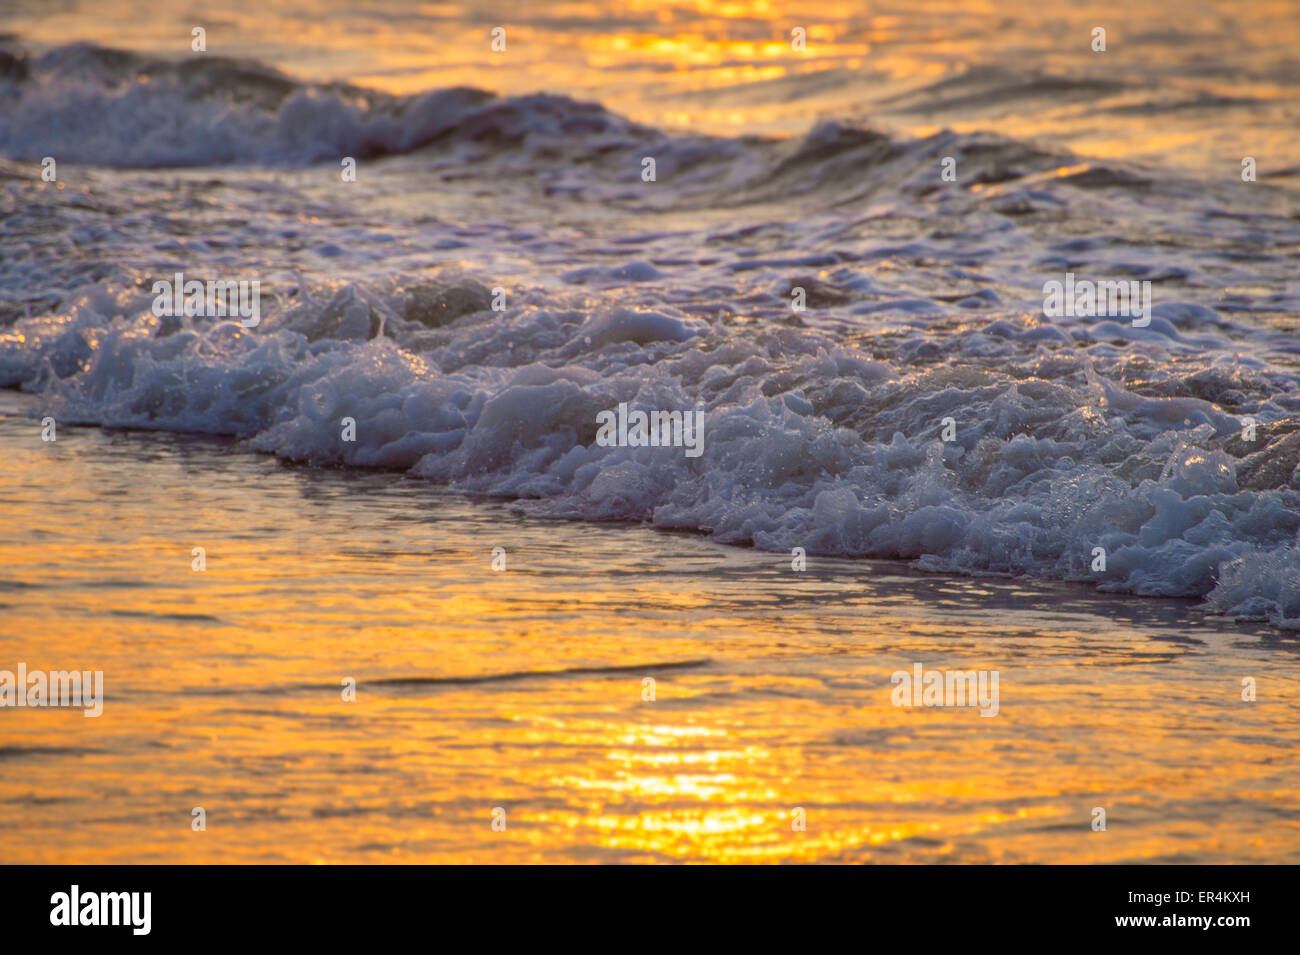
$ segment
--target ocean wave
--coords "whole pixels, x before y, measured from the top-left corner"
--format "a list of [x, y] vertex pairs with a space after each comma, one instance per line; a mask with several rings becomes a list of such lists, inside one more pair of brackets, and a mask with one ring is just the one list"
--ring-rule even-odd
[[453, 88], [412, 96], [395, 96], [342, 83], [318, 84], [299, 82], [256, 62], [213, 56], [165, 59], [78, 42], [34, 55], [20, 46], [0, 47], [0, 155], [33, 162], [50, 155], [61, 161], [119, 167], [149, 168], [243, 164], [291, 165], [405, 153], [432, 144], [475, 144], [502, 149], [517, 147], [525, 138], [535, 147], [580, 139], [589, 143], [604, 135], [626, 139], [650, 131], [614, 116], [595, 104], [584, 104], [562, 97], [540, 95], [501, 99], [481, 89]]
[[[598, 199], [627, 198], [628, 172], [639, 173], [641, 157], [653, 154], [660, 177], [674, 181], [673, 202], [699, 198], [708, 204], [751, 204], [810, 194], [822, 205], [863, 199], [880, 190], [934, 188], [905, 180], [918, 163], [961, 148], [973, 182], [996, 183], [1051, 169], [1061, 155], [999, 136], [945, 132], [904, 144], [880, 132], [830, 118], [815, 124], [807, 135], [787, 139], [668, 134], [612, 114], [599, 104], [544, 94], [504, 97], [479, 89], [453, 88], [402, 97], [341, 83], [303, 83], [256, 62], [209, 55], [171, 60], [78, 42], [36, 54], [12, 42], [0, 44], [0, 157], [35, 163], [50, 155], [60, 161], [117, 168], [218, 167], [229, 165], [296, 166], [406, 154], [420, 149], [507, 173], [542, 177], [551, 195], [586, 195], [601, 182], [607, 186]], [[1095, 162], [1086, 175], [1111, 183], [1125, 174]]]
[[[1297, 628], [1296, 550], [1300, 524], [1300, 345], [1279, 318], [1300, 311], [1289, 285], [1300, 221], [1274, 193], [1210, 186], [1118, 163], [1097, 163], [997, 136], [946, 132], [912, 140], [830, 120], [791, 140], [670, 136], [561, 97], [502, 98], [460, 89], [403, 99], [294, 82], [253, 65], [210, 59], [180, 64], [68, 46], [0, 67], [14, 95], [0, 99], [0, 151], [29, 159], [50, 151], [114, 165], [316, 162], [355, 152], [394, 153], [367, 191], [303, 185], [271, 169], [175, 180], [108, 170], [64, 191], [12, 172], [0, 197], [0, 385], [40, 394], [40, 414], [71, 422], [232, 435], [247, 449], [297, 461], [404, 471], [466, 492], [512, 498], [524, 512], [555, 518], [642, 521], [775, 551], [901, 559], [927, 570], [1080, 580], [1114, 592], [1206, 598], [1207, 609]], [[183, 267], [189, 275], [263, 279], [261, 323], [154, 314], [152, 283]], [[1042, 275], [1147, 280], [1159, 290], [1146, 328], [1110, 317], [1044, 317]], [[705, 441], [698, 457], [673, 447], [612, 446], [598, 439], [600, 414], [617, 409], [703, 413]], [[658, 182], [642, 182], [638, 160], [647, 147], [657, 160]], [[960, 183], [937, 176], [945, 156], [960, 158]], [[791, 310], [794, 289], [804, 289], [806, 310]]]
[[[405, 287], [389, 294], [353, 285], [310, 292], [310, 300], [267, 318], [256, 331], [231, 322], [192, 320], [170, 328], [149, 314], [147, 296], [117, 298], [127, 317], [110, 318], [86, 295], [62, 314], [20, 321], [0, 343], [3, 382], [43, 392], [43, 411], [65, 421], [234, 435], [252, 449], [299, 461], [408, 471], [467, 492], [515, 498], [529, 514], [592, 520], [636, 520], [772, 550], [904, 559], [929, 569], [1091, 580], [1103, 589], [1153, 595], [1208, 596], [1212, 608], [1295, 626], [1300, 610], [1293, 576], [1300, 512], [1300, 398], [1248, 362], [1225, 362], [1193, 382], [1201, 396], [1137, 394], [1100, 374], [1106, 349], [1089, 354], [1027, 322], [972, 323], [951, 347], [972, 353], [996, 341], [1011, 349], [995, 366], [917, 366], [900, 357], [882, 361], [810, 329], [772, 328], [748, 337], [667, 309], [556, 310], [534, 303], [503, 314], [476, 306], [473, 283]], [[598, 446], [597, 415], [622, 403], [633, 409], [704, 409], [705, 454], [695, 459], [674, 448]], [[1246, 407], [1259, 420], [1259, 440], [1243, 441], [1239, 414], [1224, 411], [1214, 398]], [[1167, 318], [1151, 328], [1174, 343], [1181, 333]], [[429, 302], [469, 303], [430, 319]], [[356, 442], [342, 440], [342, 419], [356, 421]], [[940, 440], [945, 417], [955, 424], [954, 441]], [[372, 336], [371, 314], [383, 316], [383, 334]], [[1095, 570], [1096, 548], [1105, 548], [1105, 569]]]

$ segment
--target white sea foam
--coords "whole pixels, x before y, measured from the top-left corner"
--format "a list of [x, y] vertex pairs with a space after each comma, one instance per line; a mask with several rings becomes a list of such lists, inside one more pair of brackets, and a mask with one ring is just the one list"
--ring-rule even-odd
[[[46, 410], [65, 420], [240, 435], [251, 448], [299, 460], [407, 470], [476, 493], [518, 497], [531, 513], [569, 518], [646, 520], [658, 526], [708, 531], [721, 541], [785, 551], [901, 558], [935, 570], [1094, 579], [1102, 589], [1164, 595], [1207, 595], [1213, 608], [1294, 625], [1300, 614], [1294, 580], [1300, 490], [1291, 485], [1245, 492], [1237, 483], [1238, 460], [1222, 450], [1232, 420], [1199, 398], [1144, 398], [1094, 374], [1081, 356], [1084, 384], [1013, 379], [998, 371], [951, 368], [916, 370], [875, 360], [812, 331], [792, 331], [768, 341], [739, 339], [718, 325], [684, 336], [684, 323], [657, 312], [647, 317], [625, 310], [588, 321], [539, 309], [505, 317], [482, 312], [459, 321], [443, 345], [415, 355], [400, 345], [410, 325], [396, 318], [393, 339], [309, 341], [286, 327], [253, 333], [232, 322], [197, 323], [162, 338], [147, 318], [108, 320], [86, 297], [59, 316], [19, 321], [0, 344], [0, 366], [8, 384], [42, 382]], [[654, 447], [600, 447], [594, 437], [596, 413], [621, 402], [643, 409], [704, 405], [709, 425], [707, 453], [697, 460]], [[469, 357], [496, 330], [541, 359], [512, 364], [481, 364]], [[938, 420], [948, 414], [963, 423], [956, 442], [939, 441]], [[1107, 549], [1107, 571], [1093, 574], [1088, 565], [1095, 545]], [[344, 416], [357, 420], [356, 443], [339, 439]], [[80, 363], [85, 368], [61, 378], [47, 369]], [[1221, 564], [1232, 570], [1216, 591]], [[594, 325], [607, 332], [587, 345]]]

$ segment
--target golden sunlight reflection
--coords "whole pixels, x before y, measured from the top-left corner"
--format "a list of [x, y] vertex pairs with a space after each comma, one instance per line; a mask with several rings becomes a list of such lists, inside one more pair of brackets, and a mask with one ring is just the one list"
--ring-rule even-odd
[[[12, 441], [12, 518], [0, 536], [0, 564], [6, 568], [4, 659], [39, 669], [75, 665], [104, 669], [107, 704], [99, 720], [60, 710], [5, 709], [4, 833], [36, 832], [25, 861], [143, 862], [362, 861], [1130, 861], [1191, 852], [1213, 860], [1226, 837], [1245, 855], [1267, 861], [1278, 844], [1259, 833], [1299, 832], [1265, 807], [1218, 822], [1229, 834], [1166, 813], [1182, 800], [1232, 799], [1300, 806], [1295, 780], [1266, 771], [1296, 714], [1284, 695], [1231, 711], [1213, 701], [1216, 664], [1090, 611], [1081, 597], [1063, 617], [1059, 598], [1017, 613], [1034, 657], [1018, 656], [1003, 617], [987, 609], [1011, 583], [938, 580], [944, 599], [970, 602], [936, 617], [935, 603], [854, 562], [827, 562], [830, 573], [768, 591], [769, 556], [731, 553], [698, 539], [644, 533], [629, 552], [626, 528], [583, 528], [582, 547], [559, 559], [551, 525], [518, 524], [511, 575], [464, 575], [463, 562], [483, 560], [479, 530], [502, 520], [500, 512], [374, 475], [304, 474], [257, 457], [231, 457], [211, 448], [69, 429], [60, 459]], [[889, 674], [918, 659], [1002, 669], [1001, 714], [987, 721], [973, 710], [894, 707]], [[1103, 794], [1124, 824], [1123, 837], [1079, 841], [1070, 831]], [[1300, 683], [1294, 665], [1258, 659], [1251, 667], [1280, 687]], [[189, 807], [204, 805], [219, 824], [188, 839]], [[209, 571], [193, 573], [188, 548], [197, 539], [207, 546]], [[141, 454], [153, 461], [149, 489], [132, 484]], [[356, 702], [339, 700], [343, 676], [357, 680]], [[220, 479], [195, 484], [193, 475], [221, 461]], [[51, 509], [83, 515], [70, 523], [44, 520]], [[618, 593], [596, 582], [620, 567]], [[490, 828], [494, 810], [505, 811], [506, 829]]]

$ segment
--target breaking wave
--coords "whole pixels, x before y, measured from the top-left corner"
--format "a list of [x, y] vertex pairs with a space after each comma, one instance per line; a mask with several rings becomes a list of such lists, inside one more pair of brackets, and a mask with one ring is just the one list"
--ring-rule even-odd
[[[430, 151], [387, 159], [386, 175], [423, 200], [400, 208], [369, 192], [347, 199], [283, 185], [273, 168], [190, 183], [192, 214], [182, 229], [164, 218], [176, 194], [123, 171], [118, 193], [45, 189], [10, 163], [0, 284], [0, 384], [41, 395], [41, 412], [63, 421], [232, 435], [247, 449], [298, 461], [404, 471], [467, 492], [513, 498], [524, 512], [558, 518], [643, 521], [775, 551], [896, 558], [929, 570], [1086, 580], [1107, 591], [1205, 598], [1208, 610], [1300, 628], [1300, 342], [1284, 320], [1300, 310], [1286, 283], [1300, 224], [1271, 198], [1245, 201], [1123, 164], [1099, 164], [992, 136], [945, 133], [911, 141], [832, 121], [793, 141], [670, 136], [561, 97], [500, 98], [470, 89], [399, 98], [337, 86], [300, 85], [264, 68], [210, 57], [185, 66], [95, 48], [66, 47], [32, 58], [10, 52], [0, 63], [0, 153], [31, 162], [46, 154], [121, 168], [236, 163], [266, 167]], [[1066, 271], [1155, 282], [1157, 306], [1146, 329], [1103, 318], [1044, 319], [1041, 278]], [[155, 316], [151, 283], [182, 266], [193, 274], [262, 277], [267, 300], [256, 329], [218, 318]], [[696, 459], [669, 447], [605, 447], [596, 441], [596, 414], [624, 403], [637, 410], [704, 408], [704, 453]], [[962, 181], [941, 183], [936, 164], [958, 155]], [[642, 149], [653, 148], [659, 181], [639, 179]], [[356, 442], [341, 440], [341, 419], [356, 420]], [[791, 311], [792, 289], [803, 288], [808, 310]], [[492, 307], [496, 287], [510, 291], [504, 311]], [[334, 276], [312, 268], [333, 255]]]

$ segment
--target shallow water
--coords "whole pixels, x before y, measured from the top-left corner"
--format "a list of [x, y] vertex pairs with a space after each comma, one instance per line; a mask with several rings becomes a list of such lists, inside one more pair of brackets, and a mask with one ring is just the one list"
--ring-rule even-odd
[[[926, 7], [694, 2], [440, 5], [234, 2], [161, 14], [133, 1], [21, 3], [9, 6], [0, 37], [0, 389], [0, 668], [102, 667], [109, 687], [105, 714], [0, 708], [0, 835], [9, 856], [33, 860], [467, 860], [1296, 861], [1296, 642], [1300, 621], [1300, 213], [1295, 10], [1272, 2], [1089, 9], [1051, 2]], [[914, 665], [1001, 673], [1000, 712], [893, 706], [889, 675]], [[618, 408], [703, 413], [702, 451], [602, 444], [598, 416]], [[258, 325], [220, 314], [160, 315], [154, 283], [182, 278], [261, 283]], [[1150, 325], [1114, 315], [1047, 315], [1046, 281], [1149, 281]], [[187, 53], [191, 17], [209, 25], [209, 53]], [[487, 30], [509, 23], [509, 54], [493, 61]], [[1107, 53], [1088, 50], [1093, 14], [1110, 29]], [[788, 27], [807, 16], [809, 50], [793, 55]], [[188, 829], [193, 806], [208, 810], [207, 832]], [[1241, 180], [1241, 157], [1258, 159], [1258, 182]], [[1108, 831], [1090, 830], [1093, 807], [1107, 809]]]
[[[6, 861], [625, 861], [1296, 862], [1300, 838], [1300, 658], [1295, 641], [1204, 617], [1189, 602], [1099, 596], [1080, 586], [914, 574], [898, 563], [813, 558], [801, 574], [783, 557], [640, 527], [543, 521], [383, 475], [284, 465], [269, 456], [236, 455], [213, 439], [67, 428], [50, 444], [9, 396], [0, 425], [7, 479], [0, 542], [0, 667], [103, 669], [106, 688], [101, 718], [61, 709], [0, 709], [0, 841]], [[914, 665], [1000, 671], [1000, 714], [987, 720], [974, 708], [894, 707], [890, 674]], [[1258, 702], [1241, 702], [1241, 677], [1257, 679]], [[207, 831], [190, 831], [192, 808], [206, 809]], [[207, 571], [192, 571], [192, 547], [206, 547]], [[491, 570], [492, 547], [506, 548], [506, 570]], [[343, 677], [357, 680], [356, 702], [342, 701]], [[1096, 806], [1107, 809], [1107, 831], [1091, 831]], [[794, 808], [806, 810], [807, 831], [791, 831]], [[490, 827], [495, 808], [506, 809], [506, 831]], [[645, 677], [655, 679], [655, 701], [642, 700]]]

